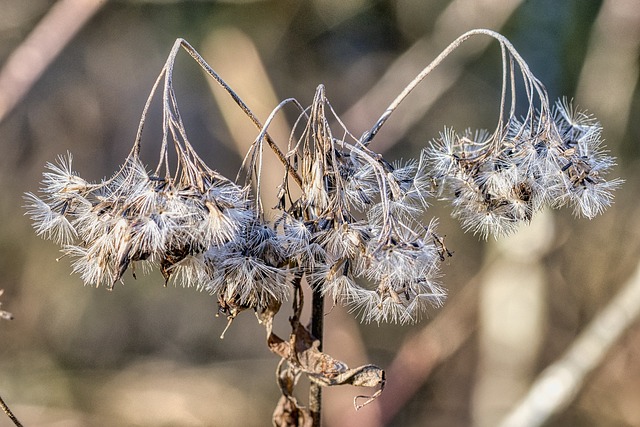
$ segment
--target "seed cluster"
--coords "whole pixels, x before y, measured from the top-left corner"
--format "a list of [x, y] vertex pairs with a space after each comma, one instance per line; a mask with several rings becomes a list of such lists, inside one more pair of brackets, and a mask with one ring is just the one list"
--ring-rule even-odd
[[[166, 281], [202, 289], [216, 295], [222, 312], [232, 319], [244, 309], [264, 310], [287, 299], [302, 279], [336, 303], [350, 306], [365, 322], [416, 322], [427, 307], [441, 305], [446, 293], [438, 283], [440, 263], [450, 254], [436, 230], [436, 220], [425, 221], [429, 200], [439, 197], [449, 198], [463, 228], [485, 236], [511, 233], [543, 207], [572, 206], [576, 214], [591, 218], [612, 204], [612, 192], [622, 181], [604, 178], [615, 162], [601, 147], [601, 126], [585, 113], [574, 110], [566, 100], [551, 107], [544, 89], [506, 39], [485, 29], [467, 33], [446, 50], [444, 56], [473, 34], [488, 34], [500, 41], [503, 53], [504, 78], [499, 121], [496, 130], [458, 133], [448, 128], [413, 161], [391, 163], [368, 145], [398, 103], [428, 72], [420, 74], [389, 108], [370, 132], [356, 139], [332, 109], [322, 85], [318, 87], [311, 105], [305, 109], [295, 100], [282, 101], [263, 127], [238, 97], [184, 41], [176, 44], [147, 101], [134, 147], [116, 174], [98, 183], [89, 183], [73, 171], [71, 154], [47, 164], [40, 196], [27, 193], [27, 211], [38, 234], [61, 245], [63, 253], [72, 258], [73, 269], [87, 285], [114, 287], [128, 270], [158, 268]], [[179, 47], [188, 46], [188, 52], [216, 79], [261, 129], [250, 150], [236, 180], [228, 179], [207, 166], [190, 144], [178, 108], [171, 77], [175, 56]], [[149, 104], [163, 77], [163, 136], [157, 168], [149, 173], [139, 156], [140, 136]], [[262, 155], [267, 143], [283, 162], [284, 175], [275, 210], [264, 213], [261, 191]], [[284, 155], [266, 132], [271, 118], [286, 104], [295, 104], [300, 111]], [[516, 118], [515, 75], [522, 75], [529, 108], [524, 117]], [[175, 148], [176, 166], [170, 167], [168, 147]], [[506, 100], [509, 89], [512, 93], [509, 106]], [[237, 184], [243, 174], [246, 182]]]
[[32, 194], [26, 194], [28, 214], [32, 217], [37, 233], [62, 245], [64, 254], [73, 257], [73, 270], [80, 275], [85, 283], [97, 286], [105, 285], [110, 288], [121, 279], [126, 270], [137, 262], [158, 266], [166, 280], [178, 272], [189, 278], [185, 283], [195, 283], [191, 278], [198, 275], [186, 260], [196, 257], [213, 245], [219, 245], [234, 239], [242, 225], [252, 218], [252, 212], [247, 204], [245, 191], [217, 173], [192, 164], [190, 170], [176, 179], [168, 177], [162, 178], [147, 172], [137, 155], [131, 155], [117, 173], [110, 179], [97, 183], [88, 183], [72, 169], [71, 154], [47, 165], [41, 190], [42, 198]]
[[612, 191], [622, 183], [617, 179], [606, 181], [605, 176], [616, 161], [603, 150], [601, 140], [601, 125], [585, 113], [576, 111], [565, 101], [558, 101], [550, 114], [541, 113], [523, 121], [511, 118], [505, 132], [492, 135], [485, 131], [457, 133], [447, 128], [427, 150], [431, 169], [443, 195], [450, 199], [453, 207], [453, 215], [461, 220], [463, 228], [485, 236], [509, 234], [522, 223], [530, 221], [534, 213], [546, 205], [556, 208], [566, 205], [572, 206], [575, 214], [591, 218], [600, 213], [612, 203]]
[[435, 221], [423, 226], [421, 221], [432, 187], [424, 157], [404, 164], [391, 164], [350, 135], [342, 125], [338, 138], [328, 122], [331, 115], [340, 123], [325, 96], [324, 88], [319, 86], [303, 132], [289, 155], [299, 157], [299, 172], [302, 178], [302, 195], [292, 203], [282, 219], [284, 233], [299, 251], [297, 263], [306, 274], [312, 286], [317, 286], [336, 303], [346, 304], [359, 311], [365, 321], [411, 322], [417, 320], [427, 305], [438, 305], [444, 300], [445, 292], [435, 281], [442, 256], [440, 241], [435, 229]]

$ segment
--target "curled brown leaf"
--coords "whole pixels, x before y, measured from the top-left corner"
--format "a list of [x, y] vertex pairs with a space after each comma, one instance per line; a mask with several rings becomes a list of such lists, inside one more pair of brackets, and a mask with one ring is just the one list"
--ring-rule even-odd
[[[293, 316], [290, 320], [293, 332], [286, 342], [272, 331], [272, 320], [277, 310], [266, 310], [259, 315], [260, 322], [265, 325], [267, 332], [267, 343], [270, 350], [282, 358], [278, 371], [279, 384], [287, 403], [281, 399], [278, 410], [283, 410], [287, 407], [296, 406], [296, 402], [291, 395], [299, 373], [305, 373], [312, 382], [324, 387], [342, 385], [350, 385], [362, 387], [380, 387], [373, 395], [369, 396], [358, 395], [354, 400], [354, 405], [356, 409], [362, 408], [377, 398], [383, 390], [385, 382], [385, 372], [377, 366], [370, 364], [350, 369], [347, 364], [319, 350], [319, 341]], [[289, 367], [285, 370], [291, 377], [282, 377], [282, 364], [285, 360]], [[358, 400], [363, 398], [367, 399], [363, 404], [357, 404]]]

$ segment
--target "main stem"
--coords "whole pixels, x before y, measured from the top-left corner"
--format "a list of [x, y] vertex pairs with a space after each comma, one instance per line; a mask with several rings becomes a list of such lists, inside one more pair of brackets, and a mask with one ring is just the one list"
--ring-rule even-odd
[[[322, 352], [323, 332], [324, 308], [324, 297], [321, 286], [313, 286], [312, 303], [311, 333], [319, 342], [318, 350]], [[321, 386], [311, 381], [309, 393], [309, 408], [312, 418], [312, 427], [321, 427], [322, 390]]]

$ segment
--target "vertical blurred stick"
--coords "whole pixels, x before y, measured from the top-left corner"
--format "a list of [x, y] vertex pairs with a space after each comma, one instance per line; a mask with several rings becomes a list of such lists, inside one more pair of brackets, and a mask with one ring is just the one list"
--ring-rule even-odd
[[9, 57], [0, 72], [0, 122], [2, 122], [26, 94], [53, 61], [74, 36], [99, 9], [107, 1], [93, 0], [59, 0], [49, 11], [22, 43], [15, 50]]
[[638, 51], [640, 47], [640, 5], [637, 0], [605, 0], [602, 5], [591, 34], [589, 44], [577, 89], [576, 98], [584, 105], [596, 110], [597, 116], [603, 125], [609, 140], [619, 139], [624, 135], [630, 115], [635, 89], [640, 71], [638, 64]]
[[479, 287], [479, 326], [478, 341], [480, 350], [472, 398], [472, 413], [473, 425], [477, 427], [494, 426], [526, 392], [535, 373], [536, 363], [543, 340], [547, 315], [546, 304], [546, 277], [542, 261], [553, 245], [555, 232], [552, 216], [547, 209], [537, 213], [529, 225], [520, 229], [517, 233], [488, 243], [488, 256]]
[[[375, 427], [385, 425], [396, 415], [427, 380], [434, 369], [457, 351], [475, 331], [478, 292], [475, 279], [453, 299], [447, 303], [441, 313], [417, 335], [404, 341], [387, 373], [387, 383], [385, 391], [375, 402], [356, 414], [351, 407], [345, 410], [335, 419], [340, 419], [342, 425]], [[425, 35], [394, 62], [376, 84], [344, 114], [343, 119], [355, 129], [367, 129], [370, 125], [369, 120], [376, 115], [381, 105], [385, 105], [423, 68], [425, 61], [438, 55], [440, 46], [448, 44], [466, 30], [477, 28], [500, 29], [523, 0], [487, 0], [480, 2], [469, 0], [453, 0], [438, 18], [432, 34]], [[421, 86], [405, 102], [402, 112], [386, 125], [386, 136], [377, 140], [375, 144], [377, 152], [387, 150], [403, 138], [407, 131], [419, 121], [443, 94], [459, 79], [466, 64], [479, 55], [489, 46], [490, 40], [480, 40], [472, 52], [458, 52], [453, 66], [444, 64], [430, 74], [429, 83]]]
[[[528, 392], [503, 420], [500, 426], [505, 427], [517, 426], [528, 427], [539, 426], [568, 406], [583, 386], [587, 376], [601, 364], [606, 354], [629, 326], [640, 316], [640, 263], [636, 272], [611, 301], [592, 321], [561, 358], [541, 373]], [[617, 139], [623, 136], [629, 119], [633, 95], [639, 72], [637, 61], [637, 52], [640, 45], [640, 11], [637, 0], [605, 0], [593, 28], [577, 91], [577, 98], [582, 103], [599, 109], [597, 114], [610, 138]]]
[[591, 322], [561, 358], [546, 369], [532, 385], [528, 393], [502, 421], [500, 427], [531, 427], [540, 426], [552, 416], [562, 410], [571, 402], [583, 385], [587, 376], [600, 365], [606, 354], [623, 333], [640, 316], [640, 263], [634, 274], [619, 292]]

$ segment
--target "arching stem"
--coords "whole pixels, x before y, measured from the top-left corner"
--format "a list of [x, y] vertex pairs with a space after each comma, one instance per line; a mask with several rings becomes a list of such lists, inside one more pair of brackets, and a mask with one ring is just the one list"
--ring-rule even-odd
[[3, 400], [1, 396], [0, 397], [0, 406], [5, 414], [9, 417], [14, 424], [14, 425], [18, 427], [22, 427], [22, 425], [20, 422]]

